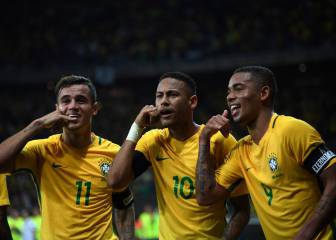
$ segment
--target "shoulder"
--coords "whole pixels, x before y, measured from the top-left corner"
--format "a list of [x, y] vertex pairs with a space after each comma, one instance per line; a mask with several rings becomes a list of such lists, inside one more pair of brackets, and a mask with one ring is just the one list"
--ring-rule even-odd
[[219, 131], [211, 137], [210, 141], [213, 143], [225, 143], [223, 142], [228, 143], [228, 142], [232, 143], [236, 143], [237, 142], [235, 138], [232, 134], [229, 134], [228, 137], [224, 137], [220, 131]]
[[146, 132], [140, 139], [141, 140], [151, 141], [155, 141], [156, 142], [161, 141], [168, 138], [169, 134], [169, 133], [168, 129], [164, 128], [166, 129], [153, 129]]
[[212, 136], [210, 140], [211, 148], [212, 150], [216, 152], [219, 151], [224, 153], [225, 154], [226, 154], [235, 146], [237, 142], [235, 138], [230, 134], [226, 137], [223, 136], [221, 132], [218, 132]]
[[52, 135], [47, 138], [41, 139], [29, 140], [31, 141], [27, 142], [26, 147], [42, 147], [55, 145], [59, 142], [61, 134], [54, 134], [56, 135]]
[[314, 127], [311, 126], [311, 125], [304, 121], [291, 116], [279, 115], [275, 121], [273, 125], [274, 125], [273, 128], [278, 132], [282, 133], [286, 135], [291, 135], [300, 134], [305, 132], [306, 133], [317, 132]]
[[245, 151], [241, 151], [246, 147], [252, 145], [252, 140], [249, 134], [248, 136], [246, 136], [237, 141], [235, 145], [231, 148], [230, 152], [227, 154], [226, 159], [227, 160], [234, 157], [238, 156], [240, 152], [244, 152]]
[[114, 151], [119, 151], [120, 147], [120, 145], [112, 142], [112, 141], [106, 139], [101, 137], [102, 136], [96, 136], [95, 134], [95, 142], [97, 147], [107, 148], [111, 150], [111, 151], [116, 150]]

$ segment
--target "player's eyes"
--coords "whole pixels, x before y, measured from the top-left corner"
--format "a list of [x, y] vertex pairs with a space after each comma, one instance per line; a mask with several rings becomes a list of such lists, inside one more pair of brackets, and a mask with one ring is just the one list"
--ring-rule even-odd
[[80, 97], [76, 99], [76, 102], [81, 104], [89, 102], [87, 101], [89, 100], [83, 97]]
[[169, 92], [167, 95], [171, 97], [175, 97], [179, 96], [179, 93], [177, 92]]
[[60, 102], [62, 104], [66, 104], [70, 102], [70, 100], [68, 99], [61, 99]]

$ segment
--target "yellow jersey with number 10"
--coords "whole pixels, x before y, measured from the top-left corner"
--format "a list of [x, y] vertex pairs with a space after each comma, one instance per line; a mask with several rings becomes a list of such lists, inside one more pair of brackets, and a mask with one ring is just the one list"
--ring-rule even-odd
[[[151, 163], [154, 176], [159, 212], [159, 240], [184, 239], [205, 239], [209, 240], [216, 239], [222, 239], [226, 223], [225, 218], [226, 213], [224, 201], [218, 203], [210, 206], [199, 206], [195, 196], [195, 182], [196, 166], [198, 155], [198, 145], [200, 132], [204, 125], [202, 125], [194, 135], [184, 141], [180, 141], [171, 137], [168, 129], [158, 130], [152, 130], [143, 135], [137, 144], [136, 149], [144, 154], [147, 159]], [[231, 135], [226, 139], [219, 132], [211, 138], [211, 155], [218, 168], [223, 161], [224, 157], [235, 144], [236, 140]], [[241, 195], [247, 193], [244, 186], [239, 186], [233, 196]]]

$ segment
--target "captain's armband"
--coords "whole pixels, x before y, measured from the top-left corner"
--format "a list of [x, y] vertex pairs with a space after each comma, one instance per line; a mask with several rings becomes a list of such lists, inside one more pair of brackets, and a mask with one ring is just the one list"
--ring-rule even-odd
[[304, 162], [304, 166], [311, 172], [315, 175], [320, 175], [324, 168], [327, 167], [329, 162], [335, 157], [336, 157], [335, 153], [327, 148], [324, 144], [321, 144], [312, 151], [309, 155]]
[[129, 187], [126, 188], [126, 189], [121, 192], [113, 192], [112, 195], [112, 199], [113, 207], [117, 208], [118, 209], [125, 209], [129, 207], [134, 201], [134, 198], [132, 193]]

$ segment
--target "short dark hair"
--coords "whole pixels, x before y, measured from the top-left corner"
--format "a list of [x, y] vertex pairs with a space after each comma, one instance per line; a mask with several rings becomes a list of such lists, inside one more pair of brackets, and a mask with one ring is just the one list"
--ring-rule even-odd
[[55, 94], [58, 99], [59, 92], [63, 89], [63, 88], [68, 86], [75, 85], [83, 84], [88, 86], [89, 88], [92, 101], [92, 102], [96, 102], [97, 100], [97, 94], [96, 89], [94, 85], [90, 79], [83, 76], [71, 75], [70, 75], [62, 77], [56, 84], [55, 87]]
[[269, 69], [265, 67], [261, 66], [245, 66], [236, 69], [233, 74], [247, 72], [245, 73], [250, 73], [252, 78], [256, 81], [259, 86], [259, 87], [266, 86], [264, 85], [269, 86], [271, 90], [270, 97], [271, 104], [274, 105], [275, 99], [277, 94], [278, 88], [277, 84], [276, 79], [273, 72]]
[[188, 86], [191, 91], [192, 95], [196, 95], [197, 93], [197, 88], [195, 80], [188, 75], [184, 73], [180, 72], [166, 72], [168, 73], [164, 73], [159, 79], [159, 83], [160, 81], [166, 78], [172, 78], [177, 80], [180, 81], [184, 82]]

